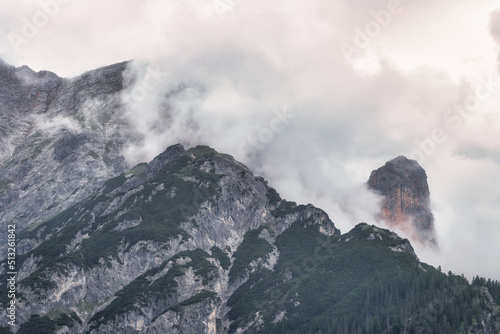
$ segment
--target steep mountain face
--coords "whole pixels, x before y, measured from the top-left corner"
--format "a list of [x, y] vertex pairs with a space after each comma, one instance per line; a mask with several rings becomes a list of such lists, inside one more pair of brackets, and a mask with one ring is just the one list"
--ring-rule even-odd
[[388, 162], [382, 167], [372, 172], [368, 181], [368, 185], [379, 193], [384, 196], [384, 198], [381, 211], [377, 218], [385, 222], [391, 227], [396, 227], [403, 230], [411, 235], [413, 240], [429, 245], [436, 248], [438, 245], [434, 228], [434, 219], [430, 207], [430, 194], [425, 170], [414, 160], [410, 160], [403, 156], [400, 156]]
[[[453, 333], [460, 329], [479, 333], [483, 329], [494, 331], [500, 329], [499, 307], [500, 285], [469, 285], [465, 279], [451, 274], [447, 276], [420, 262], [408, 240], [399, 238], [395, 233], [362, 223], [343, 236], [325, 212], [310, 205], [300, 205], [284, 200], [266, 182], [230, 156], [221, 154], [206, 146], [199, 146], [187, 150], [176, 144], [148, 164], [140, 164], [129, 171], [107, 181], [87, 198], [63, 211], [56, 217], [18, 233], [24, 255], [18, 257], [18, 333], [250, 333], [360, 332], [375, 333], [400, 333], [405, 328], [410, 333]], [[6, 326], [5, 308], [1, 307], [0, 325]], [[1, 294], [0, 302], [5, 306], [8, 300]], [[0, 282], [5, 285], [6, 276], [1, 274]], [[446, 309], [460, 305], [450, 313]]]
[[[121, 153], [123, 147], [139, 139], [128, 123], [121, 100], [121, 94], [125, 87], [122, 75], [128, 63], [116, 64], [89, 72], [72, 79], [63, 79], [52, 73], [43, 71], [36, 73], [25, 66], [18, 68], [0, 62], [0, 226], [16, 223], [20, 229], [45, 220], [86, 197], [108, 179], [130, 169]], [[1, 229], [0, 236], [5, 241], [7, 228]], [[4, 244], [0, 243], [1, 258], [5, 257]]]
[[45, 314], [54, 310], [74, 311], [85, 324], [75, 327], [74, 332], [88, 331], [92, 333], [115, 332], [123, 333], [160, 332], [176, 333], [175, 328], [185, 325], [172, 308], [185, 311], [191, 320], [191, 304], [203, 303], [203, 308], [209, 307], [202, 322], [190, 322], [182, 333], [211, 333], [216, 328], [226, 326], [227, 300], [252, 271], [262, 267], [271, 269], [280, 255], [275, 242], [276, 237], [297, 221], [305, 227], [315, 225], [324, 235], [339, 235], [338, 231], [324, 212], [311, 206], [298, 206], [294, 203], [285, 201], [260, 178], [255, 178], [248, 169], [229, 156], [219, 154], [207, 147], [198, 147], [185, 151], [180, 145], [171, 147], [149, 164], [138, 165], [129, 172], [106, 182], [104, 186], [84, 201], [71, 207], [53, 219], [18, 235], [24, 248], [19, 272], [21, 300], [19, 306], [21, 321], [27, 321], [32, 314]]

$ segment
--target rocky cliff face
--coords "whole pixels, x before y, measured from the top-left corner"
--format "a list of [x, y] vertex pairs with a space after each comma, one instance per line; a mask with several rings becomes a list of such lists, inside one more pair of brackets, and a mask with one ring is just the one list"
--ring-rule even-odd
[[[125, 171], [129, 168], [122, 154], [122, 148], [139, 139], [128, 123], [121, 100], [121, 95], [124, 88], [122, 74], [128, 63], [120, 63], [88, 72], [71, 79], [64, 79], [50, 72], [43, 71], [36, 73], [25, 66], [17, 68], [1, 62], [0, 70], [0, 227], [15, 222], [20, 229], [42, 221], [62, 211], [77, 201], [81, 200], [99, 187], [104, 181]], [[5, 256], [4, 243], [0, 243], [1, 259]], [[6, 227], [0, 230], [0, 238], [5, 239]]]
[[396, 227], [403, 230], [409, 234], [413, 240], [435, 247], [438, 246], [434, 228], [434, 219], [430, 207], [430, 194], [425, 171], [415, 160], [410, 160], [403, 156], [400, 156], [388, 162], [382, 167], [372, 172], [368, 181], [368, 185], [379, 193], [384, 196], [381, 212], [376, 219], [384, 221], [390, 227]]

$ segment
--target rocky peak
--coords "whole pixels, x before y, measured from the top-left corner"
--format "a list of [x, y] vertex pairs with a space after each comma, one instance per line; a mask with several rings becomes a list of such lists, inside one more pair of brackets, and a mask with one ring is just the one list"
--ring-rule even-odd
[[152, 177], [155, 174], [162, 168], [171, 161], [179, 156], [185, 152], [185, 150], [182, 144], [177, 144], [169, 147], [162, 153], [153, 159], [148, 165], [148, 177]]
[[419, 165], [417, 161], [408, 159], [403, 156], [399, 156], [372, 172], [368, 181], [368, 185], [384, 197], [381, 210], [376, 219], [386, 222], [389, 227], [396, 227], [407, 232], [413, 240], [429, 245], [433, 247], [437, 247], [437, 242], [434, 227], [434, 219], [430, 207], [430, 193], [425, 170]]

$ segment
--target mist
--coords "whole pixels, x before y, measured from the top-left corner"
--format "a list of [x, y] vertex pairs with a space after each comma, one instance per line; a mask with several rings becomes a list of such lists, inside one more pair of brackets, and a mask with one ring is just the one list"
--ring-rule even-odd
[[[204, 144], [231, 155], [265, 178], [284, 198], [324, 209], [344, 233], [360, 222], [374, 223], [381, 199], [366, 188], [369, 173], [400, 154], [417, 160], [427, 172], [440, 253], [430, 252], [414, 244], [421, 260], [468, 277], [476, 274], [500, 280], [500, 267], [496, 265], [500, 232], [500, 191], [496, 187], [500, 178], [500, 93], [499, 65], [500, 15], [493, 1], [336, 1], [277, 1], [270, 3], [243, 1], [233, 1], [220, 8], [209, 1], [146, 1], [141, 3], [113, 0], [100, 5], [95, 1], [66, 3], [34, 37], [14, 50], [7, 40], [0, 47], [0, 57], [16, 65], [26, 64], [35, 69], [48, 69], [65, 76], [74, 76], [86, 70], [133, 58], [124, 76], [127, 86], [122, 98], [129, 121], [143, 137], [143, 141], [126, 149], [125, 154], [130, 164], [150, 160], [170, 145], [180, 143], [189, 146]], [[6, 6], [17, 18], [2, 10], [0, 18], [2, 32], [22, 34], [24, 18], [30, 19], [40, 8], [34, 5], [27, 8], [9, 2]], [[90, 25], [81, 13], [95, 13], [95, 20]]]

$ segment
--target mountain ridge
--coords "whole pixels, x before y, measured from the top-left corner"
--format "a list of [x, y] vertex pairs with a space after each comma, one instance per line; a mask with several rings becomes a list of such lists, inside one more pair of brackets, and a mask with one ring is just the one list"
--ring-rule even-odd
[[[289, 216], [318, 222], [322, 221], [322, 231], [332, 234], [338, 233], [325, 213], [310, 206], [297, 206], [293, 203], [281, 200], [275, 192], [268, 193], [267, 183], [263, 179], [254, 177], [248, 169], [227, 155], [221, 155], [206, 147], [197, 147], [186, 151], [179, 145], [171, 147], [147, 165], [138, 165], [128, 173], [109, 180], [103, 186], [100, 191], [83, 203], [67, 210], [57, 217], [36, 227], [30, 231], [19, 235], [21, 248], [24, 254], [21, 258], [20, 278], [28, 291], [37, 290], [38, 294], [28, 293], [26, 295], [36, 295], [65, 284], [66, 271], [75, 271], [75, 265], [90, 271], [85, 274], [73, 274], [82, 277], [93, 277], [92, 268], [100, 265], [100, 261], [120, 267], [114, 260], [106, 260], [108, 255], [117, 256], [128, 249], [127, 242], [131, 242], [130, 248], [139, 243], [143, 245], [142, 239], [146, 241], [147, 247], [162, 248], [155, 244], [165, 242], [176, 234], [182, 239], [172, 239], [174, 249], [201, 249], [204, 253], [215, 247], [221, 249], [229, 246], [234, 254], [243, 236], [248, 230], [259, 228], [263, 220], [270, 220], [273, 216], [279, 224], [273, 229], [278, 232], [285, 230], [287, 225], [291, 224]], [[132, 197], [137, 200], [136, 194], [148, 190], [150, 197], [167, 191], [163, 183], [155, 181], [161, 173], [166, 173], [167, 179], [173, 178], [175, 185], [170, 188], [168, 197], [187, 196], [185, 200], [163, 213], [153, 214], [156, 218], [144, 221], [142, 216], [158, 210], [158, 205], [151, 206], [145, 211], [121, 212], [120, 208], [129, 205]], [[225, 203], [224, 221], [215, 216], [209, 203], [205, 201], [214, 191], [209, 184], [216, 181], [220, 172], [228, 173], [238, 178], [237, 185], [227, 184], [221, 189], [224, 200], [231, 202], [238, 198], [247, 203], [239, 209]], [[85, 226], [90, 223], [99, 224], [99, 218], [105, 219], [117, 211], [116, 222], [112, 220], [113, 227], [104, 227], [105, 234], [99, 230], [93, 232], [97, 238], [95, 242], [88, 238], [88, 231]], [[183, 218], [201, 205], [208, 206], [197, 216], [192, 217], [178, 227], [171, 226], [162, 227], [157, 223], [165, 218], [180, 223]], [[46, 272], [54, 263], [54, 255], [59, 266], [67, 264], [67, 268], [62, 276], [57, 271], [52, 281], [43, 278], [52, 275]], [[233, 281], [238, 279], [239, 272], [251, 264], [244, 261], [238, 265], [238, 270], [233, 269], [227, 275], [234, 275]], [[245, 196], [235, 196], [246, 183], [246, 190], [254, 193], [251, 201]], [[182, 189], [190, 182], [199, 182], [203, 184], [201, 190], [191, 189]], [[151, 228], [130, 234], [125, 232], [131, 229], [138, 228], [145, 224], [152, 224]], [[172, 164], [171, 168], [179, 168], [180, 177], [173, 176], [164, 169]], [[123, 232], [124, 240], [111, 238], [112, 232]], [[196, 240], [196, 247], [188, 240], [181, 246], [188, 234]], [[233, 214], [245, 220], [247, 225], [243, 225], [232, 218]], [[192, 168], [194, 174], [183, 176], [183, 168]], [[272, 208], [264, 209], [263, 204], [270, 201], [274, 202]], [[94, 257], [93, 252], [99, 248], [103, 254], [99, 257]], [[211, 221], [210, 225], [204, 227], [198, 220]], [[109, 275], [109, 280], [116, 280], [118, 272]], [[214, 167], [202, 160], [209, 156]], [[86, 213], [77, 207], [94, 208]], [[124, 259], [117, 261], [126, 263], [125, 258], [135, 264], [127, 254]], [[47, 302], [38, 312], [47, 312]], [[141, 256], [145, 263], [144, 271], [150, 270], [146, 260]], [[81, 230], [77, 233], [72, 229], [79, 225]], [[56, 256], [68, 252], [72, 256]], [[43, 256], [47, 251], [51, 254], [48, 258]], [[87, 300], [91, 296], [87, 287]], [[199, 162], [200, 166], [190, 166]], [[232, 189], [231, 193], [225, 193], [228, 189]], [[55, 286], [53, 280], [60, 281]], [[230, 223], [231, 228], [223, 227]], [[218, 224], [218, 228], [214, 228], [213, 224]], [[207, 174], [204, 170], [212, 170]], [[148, 178], [154, 184], [149, 184]], [[55, 238], [52, 243], [49, 238]]]

